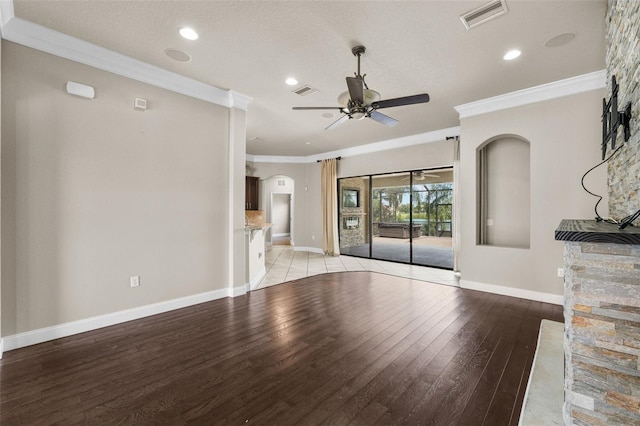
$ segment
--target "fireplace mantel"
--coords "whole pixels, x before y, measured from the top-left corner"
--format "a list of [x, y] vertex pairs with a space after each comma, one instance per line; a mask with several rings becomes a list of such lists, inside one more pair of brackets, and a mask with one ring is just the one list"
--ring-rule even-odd
[[566, 219], [561, 221], [559, 226], [555, 232], [555, 239], [561, 241], [625, 244], [640, 245], [640, 227], [629, 226], [624, 229], [619, 229], [617, 225], [605, 222], [598, 222], [594, 220], [572, 220]]

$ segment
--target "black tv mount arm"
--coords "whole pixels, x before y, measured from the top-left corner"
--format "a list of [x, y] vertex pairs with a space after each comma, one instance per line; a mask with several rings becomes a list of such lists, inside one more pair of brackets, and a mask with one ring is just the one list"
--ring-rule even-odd
[[617, 137], [618, 127], [622, 125], [624, 132], [624, 142], [629, 141], [630, 135], [631, 103], [627, 104], [623, 111], [618, 111], [618, 96], [619, 86], [614, 75], [612, 77], [612, 96], [608, 102], [603, 98], [602, 131], [602, 159], [604, 160], [606, 156], [607, 144], [611, 139], [611, 149], [614, 151]]

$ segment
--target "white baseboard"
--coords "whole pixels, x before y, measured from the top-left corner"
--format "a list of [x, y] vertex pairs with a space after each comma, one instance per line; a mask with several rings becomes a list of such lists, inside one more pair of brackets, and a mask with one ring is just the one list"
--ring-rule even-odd
[[4, 342], [2, 338], [0, 338], [0, 359], [2, 359], [2, 357], [4, 350]]
[[309, 247], [294, 247], [294, 251], [304, 251], [317, 253], [322, 254], [324, 254], [323, 250], [321, 248]]
[[272, 236], [273, 238], [284, 237], [289, 237], [290, 235], [290, 233], [273, 233]]
[[503, 295], [536, 301], [559, 305], [563, 305], [563, 295], [540, 292], [529, 290], [502, 286], [476, 282], [465, 280], [459, 280], [460, 288], [482, 291], [490, 293]]
[[[48, 341], [105, 327], [166, 312], [226, 297], [228, 297], [228, 289], [221, 289], [148, 305], [98, 316], [47, 327], [4, 337], [2, 341], [4, 349], [8, 351]], [[244, 286], [239, 287], [244, 291]]]

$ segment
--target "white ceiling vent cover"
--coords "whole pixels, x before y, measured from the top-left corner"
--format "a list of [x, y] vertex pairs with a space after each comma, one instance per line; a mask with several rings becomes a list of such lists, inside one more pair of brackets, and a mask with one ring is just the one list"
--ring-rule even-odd
[[494, 0], [460, 16], [460, 18], [467, 30], [477, 26], [507, 13], [508, 9], [506, 4], [506, 0]]
[[301, 96], [305, 96], [318, 92], [318, 90], [310, 86], [306, 85], [293, 90], [293, 93], [297, 94]]

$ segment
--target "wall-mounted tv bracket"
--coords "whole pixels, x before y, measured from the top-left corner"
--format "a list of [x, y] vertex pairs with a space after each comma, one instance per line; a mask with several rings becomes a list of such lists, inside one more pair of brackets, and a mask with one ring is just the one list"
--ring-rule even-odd
[[630, 137], [631, 102], [629, 102], [623, 111], [618, 111], [618, 96], [619, 86], [614, 75], [612, 77], [612, 96], [608, 102], [603, 98], [602, 131], [602, 159], [604, 160], [606, 156], [607, 143], [611, 140], [611, 150], [615, 149], [618, 127], [622, 124], [624, 132], [624, 142], [628, 141]]

